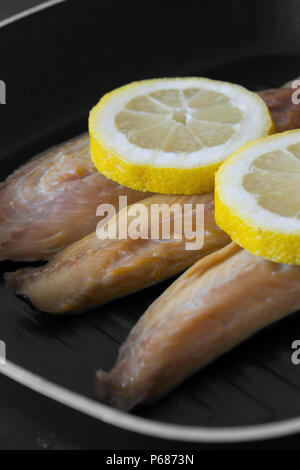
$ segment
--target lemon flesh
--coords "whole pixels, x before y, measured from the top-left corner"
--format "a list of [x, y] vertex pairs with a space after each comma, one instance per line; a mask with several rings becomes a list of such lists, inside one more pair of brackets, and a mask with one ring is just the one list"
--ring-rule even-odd
[[274, 129], [271, 117], [265, 104], [257, 95], [237, 85], [200, 78], [184, 78], [180, 79], [162, 79], [137, 82], [120, 88], [104, 96], [91, 112], [89, 124], [92, 158], [99, 171], [110, 178], [122, 184], [138, 190], [178, 194], [195, 194], [213, 190], [214, 184], [214, 173], [224, 160], [246, 142], [272, 133]]
[[205, 148], [225, 143], [235, 132], [234, 124], [238, 124], [242, 117], [240, 110], [232, 105], [227, 97], [219, 93], [191, 88], [185, 90], [167, 89], [132, 99], [126, 106], [126, 110], [118, 113], [115, 119], [117, 128], [125, 135], [130, 142], [142, 148], [160, 150], [177, 153], [185, 152], [189, 153]]
[[278, 134], [247, 144], [233, 155], [221, 166], [216, 175], [215, 200], [216, 204], [215, 211], [217, 224], [231, 235], [232, 239], [252, 253], [280, 263], [300, 264], [300, 130]]

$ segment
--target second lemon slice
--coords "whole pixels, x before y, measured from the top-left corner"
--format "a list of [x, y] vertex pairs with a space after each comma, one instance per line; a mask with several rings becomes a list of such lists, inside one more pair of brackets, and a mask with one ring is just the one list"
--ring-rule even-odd
[[104, 96], [91, 112], [89, 123], [92, 158], [99, 171], [111, 179], [138, 190], [174, 194], [195, 194], [210, 191], [214, 188], [214, 173], [222, 162], [242, 145], [249, 141], [272, 133], [273, 127], [272, 118], [264, 102], [255, 94], [238, 85], [201, 78], [181, 78], [177, 79], [161, 79], [136, 82], [118, 89]]
[[300, 264], [300, 130], [295, 130], [264, 138], [246, 145], [229, 158], [220, 168], [216, 175], [215, 198], [215, 213], [217, 224], [231, 235], [232, 239], [252, 253], [280, 263]]

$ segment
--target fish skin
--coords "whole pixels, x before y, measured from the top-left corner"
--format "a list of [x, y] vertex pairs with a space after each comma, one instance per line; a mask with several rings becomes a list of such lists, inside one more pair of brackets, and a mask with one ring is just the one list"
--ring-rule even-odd
[[[108, 302], [113, 299], [126, 295], [158, 282], [182, 271], [190, 266], [201, 257], [221, 248], [230, 242], [230, 237], [216, 226], [214, 218], [214, 193], [208, 193], [197, 196], [156, 195], [142, 201], [149, 215], [152, 204], [178, 204], [182, 207], [186, 204], [204, 204], [205, 235], [203, 248], [196, 250], [186, 250], [187, 239], [177, 240], [162, 240], [160, 232], [160, 239], [128, 239], [100, 240], [95, 232], [72, 245], [60, 253], [46, 265], [38, 268], [26, 268], [6, 275], [6, 282], [9, 288], [17, 294], [26, 298], [39, 310], [54, 313], [80, 313]], [[114, 223], [116, 217], [109, 221], [105, 228]], [[149, 224], [158, 222], [147, 217]], [[193, 214], [196, 209], [193, 205]]]
[[300, 266], [278, 264], [253, 255], [232, 243], [219, 251], [209, 255], [196, 263], [179, 278], [151, 305], [132, 330], [127, 340], [121, 348], [117, 362], [113, 369], [108, 373], [99, 370], [97, 374], [97, 392], [102, 401], [123, 410], [129, 410], [138, 405], [154, 402], [170, 391], [188, 377], [237, 345], [256, 332], [286, 316], [300, 308]]
[[96, 208], [101, 203], [108, 203], [117, 204], [119, 195], [126, 195], [130, 204], [147, 197], [148, 193], [139, 192], [120, 185], [100, 174], [90, 159], [89, 136], [85, 134], [52, 149], [34, 158], [10, 175], [0, 186], [0, 260], [10, 259], [16, 261], [49, 259], [59, 250], [80, 239], [94, 230], [99, 219], [96, 215]]

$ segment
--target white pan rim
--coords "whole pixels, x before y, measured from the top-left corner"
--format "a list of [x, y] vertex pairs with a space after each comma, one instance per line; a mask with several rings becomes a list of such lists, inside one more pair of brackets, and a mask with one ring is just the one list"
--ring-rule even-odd
[[0, 373], [9, 378], [34, 391], [66, 406], [105, 423], [132, 432], [151, 437], [178, 441], [208, 443], [232, 443], [258, 441], [286, 436], [293, 434], [300, 431], [300, 417], [293, 418], [278, 422], [247, 426], [213, 428], [196, 426], [181, 425], [155, 421], [123, 412], [81, 395], [68, 389], [56, 384], [21, 367], [12, 362], [7, 361], [5, 365], [0, 365]]
[[21, 11], [2, 20], [0, 20], [0, 28], [2, 28], [10, 24], [39, 12], [63, 2], [68, 1], [66, 0], [48, 0], [37, 5]]

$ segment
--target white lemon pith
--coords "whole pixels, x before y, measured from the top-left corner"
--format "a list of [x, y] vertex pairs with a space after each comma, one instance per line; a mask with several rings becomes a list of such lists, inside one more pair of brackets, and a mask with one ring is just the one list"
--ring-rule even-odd
[[296, 130], [274, 135], [245, 145], [227, 160], [219, 169], [216, 175], [215, 196], [215, 215], [217, 224], [231, 236], [233, 240], [252, 253], [280, 263], [295, 264], [300, 264], [300, 130]]
[[138, 190], [175, 194], [197, 194], [213, 190], [215, 172], [222, 162], [242, 145], [249, 141], [273, 133], [272, 118], [264, 102], [255, 94], [237, 85], [201, 78], [180, 78], [149, 80], [132, 83], [105, 95], [90, 113], [89, 126], [92, 158], [99, 171], [108, 177], [122, 184]]

